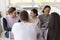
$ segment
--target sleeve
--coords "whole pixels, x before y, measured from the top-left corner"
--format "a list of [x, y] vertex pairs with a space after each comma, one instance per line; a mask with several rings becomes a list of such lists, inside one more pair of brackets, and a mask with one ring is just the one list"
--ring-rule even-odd
[[11, 28], [8, 28], [7, 23], [7, 21], [4, 17], [3, 20], [3, 27], [5, 31], [11, 31]]
[[40, 15], [38, 17], [40, 20]]
[[39, 20], [41, 20], [41, 15], [38, 16]]

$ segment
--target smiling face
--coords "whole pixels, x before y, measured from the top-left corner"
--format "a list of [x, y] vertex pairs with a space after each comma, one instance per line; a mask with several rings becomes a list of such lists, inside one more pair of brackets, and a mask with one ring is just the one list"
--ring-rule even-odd
[[37, 15], [32, 11], [31, 10], [30, 15], [31, 17], [35, 17]]
[[16, 17], [16, 10], [12, 12], [11, 15], [12, 17]]
[[10, 7], [8, 11], [9, 15], [12, 15], [10, 16], [14, 18], [15, 16], [16, 18], [16, 8], [14, 7]]

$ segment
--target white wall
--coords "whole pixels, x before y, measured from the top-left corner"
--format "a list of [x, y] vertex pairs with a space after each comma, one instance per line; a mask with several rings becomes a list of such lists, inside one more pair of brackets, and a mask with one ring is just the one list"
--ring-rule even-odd
[[0, 0], [0, 11], [2, 12], [2, 16], [5, 16], [6, 14], [6, 9], [9, 4], [9, 0]]
[[[9, 0], [0, 0], [0, 11], [1, 11], [3, 16], [7, 15], [6, 14], [7, 7], [9, 6], [10, 2]], [[45, 3], [41, 3], [40, 7], [41, 5], [41, 7], [48, 4], [49, 5], [56, 8], [54, 9], [58, 9], [56, 10], [53, 9], [53, 11], [57, 11], [57, 13], [60, 9], [60, 3], [58, 2], [53, 2], [55, 3], [51, 2], [52, 3], [43, 2]], [[18, 3], [18, 5], [19, 5], [19, 4]], [[59, 13], [60, 15], [60, 12]]]

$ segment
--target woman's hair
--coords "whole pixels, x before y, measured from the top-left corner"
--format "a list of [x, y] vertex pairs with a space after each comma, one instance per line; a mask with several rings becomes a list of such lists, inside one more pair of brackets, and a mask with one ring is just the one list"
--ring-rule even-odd
[[28, 12], [24, 10], [22, 11], [21, 11], [20, 15], [20, 19], [24, 21], [28, 21], [29, 17]]
[[60, 18], [58, 13], [54, 12], [52, 13], [51, 14], [51, 15], [49, 19], [48, 28], [49, 30], [48, 31], [47, 40], [59, 40], [60, 36]]
[[52, 8], [48, 5], [46, 5], [42, 11], [44, 14], [44, 10], [47, 8], [51, 9]]
[[10, 7], [8, 11], [9, 14], [16, 10], [16, 8], [14, 7]]
[[33, 13], [37, 15], [35, 16], [38, 16], [38, 12], [37, 9], [33, 8], [31, 11], [35, 12]]

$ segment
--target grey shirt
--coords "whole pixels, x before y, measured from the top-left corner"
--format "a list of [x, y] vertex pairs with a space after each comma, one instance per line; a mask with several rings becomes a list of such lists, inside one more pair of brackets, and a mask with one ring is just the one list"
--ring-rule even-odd
[[41, 26], [39, 27], [43, 28], [46, 27], [46, 23], [48, 20], [49, 19], [49, 15], [47, 16], [46, 17], [43, 13], [42, 15], [39, 15], [39, 18], [41, 22]]

